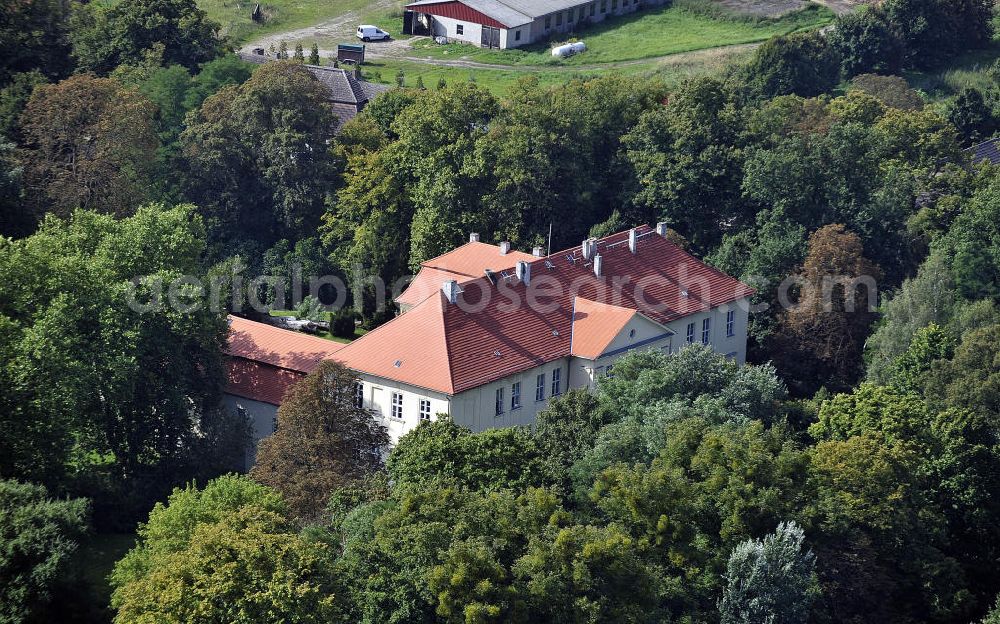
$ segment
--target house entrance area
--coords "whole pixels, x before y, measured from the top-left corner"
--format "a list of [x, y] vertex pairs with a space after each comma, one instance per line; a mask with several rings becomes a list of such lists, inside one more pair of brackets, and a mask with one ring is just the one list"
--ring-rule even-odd
[[500, 48], [500, 30], [501, 29], [484, 25], [482, 27], [481, 46], [485, 48], [498, 49]]

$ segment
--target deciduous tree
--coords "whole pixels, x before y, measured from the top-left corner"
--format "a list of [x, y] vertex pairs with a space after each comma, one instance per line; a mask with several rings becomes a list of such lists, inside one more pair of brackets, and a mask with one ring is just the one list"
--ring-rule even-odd
[[298, 239], [311, 233], [317, 225], [335, 173], [333, 157], [327, 145], [333, 131], [335, 118], [328, 101], [328, 91], [301, 65], [291, 62], [267, 64], [257, 69], [246, 83], [225, 87], [205, 101], [181, 136], [183, 151], [190, 167], [185, 173], [185, 194], [200, 206], [206, 217], [212, 244], [228, 250], [249, 243], [260, 253], [282, 238]]
[[875, 315], [874, 299], [881, 274], [877, 266], [866, 258], [859, 237], [840, 225], [830, 225], [819, 229], [809, 237], [809, 251], [803, 266], [799, 301], [781, 315], [777, 332], [773, 337], [777, 368], [787, 382], [800, 392], [809, 393], [824, 385], [833, 388], [848, 388], [862, 372], [861, 354], [869, 327]]
[[246, 624], [279, 618], [292, 623], [326, 623], [336, 618], [339, 598], [332, 575], [332, 562], [326, 545], [306, 542], [296, 534], [296, 527], [286, 518], [287, 508], [278, 494], [243, 477], [230, 476], [210, 482], [202, 492], [192, 487], [175, 490], [165, 506], [159, 502], [139, 531], [139, 544], [116, 564], [112, 579], [112, 606], [117, 609], [116, 624], [150, 621], [222, 621]]
[[78, 75], [56, 84], [37, 86], [27, 104], [20, 120], [25, 145], [22, 152], [28, 196], [39, 216], [49, 211], [66, 217], [76, 206], [121, 215], [128, 215], [147, 198], [150, 168], [158, 144], [153, 123], [155, 108], [144, 96], [124, 88], [113, 80], [84, 75]]
[[3, 581], [0, 591], [0, 620], [7, 624], [16, 624], [45, 620], [46, 605], [57, 597], [53, 595], [54, 586], [67, 569], [67, 565], [88, 525], [88, 502], [83, 499], [52, 499], [44, 486], [10, 480], [0, 480], [0, 577]]
[[727, 564], [726, 584], [720, 605], [720, 617], [722, 624], [803, 624], [808, 620], [811, 606], [819, 590], [814, 570], [816, 557], [804, 546], [805, 534], [801, 527], [793, 522], [779, 524], [775, 532], [759, 540], [751, 539], [741, 543], [734, 549]]
[[356, 376], [340, 364], [326, 360], [288, 392], [278, 412], [277, 430], [259, 443], [255, 467], [250, 471], [253, 478], [281, 492], [296, 515], [307, 519], [316, 518], [325, 508], [334, 489], [366, 477], [382, 466], [382, 453], [389, 442], [387, 431], [372, 412], [354, 404]]
[[193, 0], [124, 0], [111, 4], [92, 3], [76, 5], [72, 32], [73, 54], [80, 68], [105, 75], [123, 64], [141, 65], [151, 50], [161, 49], [163, 65], [178, 64], [192, 69], [223, 54], [225, 46], [219, 35], [220, 25], [209, 19]]

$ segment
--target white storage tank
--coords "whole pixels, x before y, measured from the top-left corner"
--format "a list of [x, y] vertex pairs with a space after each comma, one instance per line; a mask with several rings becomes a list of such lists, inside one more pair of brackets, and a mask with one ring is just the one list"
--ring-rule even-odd
[[578, 42], [562, 44], [552, 49], [552, 57], [565, 58], [577, 54], [586, 50], [586, 45], [581, 41]]

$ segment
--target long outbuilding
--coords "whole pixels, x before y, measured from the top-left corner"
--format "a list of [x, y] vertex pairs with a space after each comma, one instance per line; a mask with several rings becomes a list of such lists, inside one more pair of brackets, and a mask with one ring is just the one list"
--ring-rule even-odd
[[630, 13], [648, 7], [666, 4], [670, 0], [419, 0], [405, 5], [403, 32], [407, 34], [442, 37], [451, 42], [463, 42], [483, 47], [503, 49], [519, 47], [546, 40], [571, 32], [575, 32], [589, 24], [600, 22], [612, 16]]

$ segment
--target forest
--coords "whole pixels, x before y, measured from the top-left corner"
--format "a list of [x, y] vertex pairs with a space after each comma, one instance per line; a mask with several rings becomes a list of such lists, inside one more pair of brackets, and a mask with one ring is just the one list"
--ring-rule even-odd
[[[831, 30], [774, 37], [756, 48], [748, 62], [671, 87], [656, 80], [610, 74], [546, 87], [527, 76], [502, 99], [473, 81], [391, 89], [338, 129], [325, 87], [302, 67], [304, 54], [258, 66], [242, 62], [194, 0], [25, 0], [0, 9], [0, 419], [0, 623], [44, 622], [687, 623], [999, 623], [1000, 603], [1000, 167], [972, 161], [969, 148], [1000, 133], [1000, 65], [993, 0], [888, 0], [838, 16]], [[250, 438], [246, 423], [224, 410], [226, 314], [253, 296], [281, 300], [280, 293], [253, 291], [251, 276], [278, 275], [292, 291], [327, 302], [302, 276], [366, 274], [392, 285], [475, 233], [525, 249], [550, 241], [553, 249], [657, 220], [669, 223], [672, 241], [755, 288], [746, 367], [694, 345], [675, 355], [636, 353], [621, 359], [594, 392], [573, 391], [551, 401], [534, 428], [470, 432], [443, 418], [414, 429], [383, 459], [386, 430], [353, 402], [353, 373], [329, 361], [289, 391], [249, 474], [237, 474]], [[908, 80], [971, 56], [987, 57], [975, 82], [942, 99], [912, 88]], [[94, 586], [80, 566], [102, 535], [131, 537]], [[370, 330], [396, 314], [361, 288], [341, 313]], [[874, 306], [857, 305], [845, 290], [826, 301], [816, 293], [829, 278], [874, 279]], [[195, 304], [208, 296], [200, 283], [215, 284], [224, 309]], [[150, 306], [166, 283], [172, 306]]]

